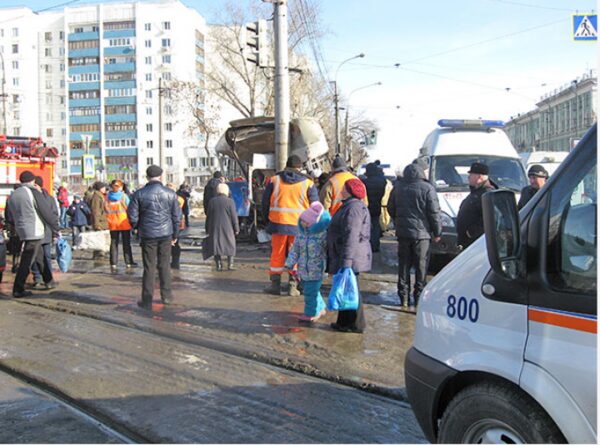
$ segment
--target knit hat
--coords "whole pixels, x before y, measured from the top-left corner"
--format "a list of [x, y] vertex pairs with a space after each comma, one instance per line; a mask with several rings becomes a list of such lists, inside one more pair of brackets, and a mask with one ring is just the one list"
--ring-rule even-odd
[[156, 165], [151, 165], [147, 168], [146, 173], [147, 177], [152, 178], [160, 177], [163, 173], [163, 169], [160, 167]]
[[31, 182], [35, 180], [35, 176], [31, 171], [27, 170], [21, 173], [19, 177], [19, 181], [22, 183], [27, 183]]
[[36, 176], [34, 181], [37, 186], [42, 187], [43, 187], [43, 178], [40, 176]]
[[531, 176], [543, 178], [548, 178], [549, 176], [548, 172], [547, 172], [543, 166], [539, 165], [532, 165], [529, 169], [527, 174], [529, 178]]
[[489, 175], [489, 167], [485, 164], [477, 162], [476, 162], [472, 164], [468, 173], [471, 173], [485, 175]]
[[302, 166], [302, 161], [299, 156], [295, 155], [291, 155], [288, 159], [286, 164], [286, 168], [295, 168], [300, 169]]
[[337, 156], [336, 156], [332, 164], [332, 167], [334, 171], [346, 168], [347, 167], [345, 162], [343, 158], [342, 159], [339, 155]]
[[225, 183], [221, 183], [217, 185], [216, 189], [216, 193], [228, 196], [229, 194], [229, 188], [227, 184]]
[[106, 186], [108, 185], [100, 181], [98, 181], [94, 183], [92, 187], [93, 187], [94, 190], [99, 191], [104, 187], [108, 187]]
[[346, 191], [356, 198], [361, 200], [365, 198], [366, 194], [366, 189], [362, 181], [357, 178], [347, 180], [345, 183], [345, 187]]
[[222, 177], [222, 173], [219, 171], [217, 171], [213, 173], [213, 178], [214, 178], [218, 179]]
[[324, 210], [323, 205], [318, 201], [316, 201], [311, 204], [309, 208], [304, 211], [300, 216], [300, 220], [303, 221], [310, 227], [319, 221]]

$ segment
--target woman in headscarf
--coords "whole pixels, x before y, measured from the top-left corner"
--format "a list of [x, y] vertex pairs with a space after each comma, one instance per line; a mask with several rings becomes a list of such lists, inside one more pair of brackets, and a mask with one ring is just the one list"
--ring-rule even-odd
[[229, 196], [229, 189], [228, 185], [224, 183], [220, 183], [216, 188], [217, 195], [209, 201], [207, 211], [206, 228], [211, 245], [217, 271], [223, 271], [222, 257], [227, 257], [227, 264], [228, 270], [234, 270], [233, 260], [236, 252], [236, 240], [235, 236], [239, 233], [239, 228], [238, 217], [234, 201]]
[[[356, 275], [370, 270], [372, 258], [370, 243], [371, 222], [368, 208], [362, 200], [366, 197], [366, 189], [361, 180], [356, 178], [347, 180], [342, 191], [342, 206], [334, 215], [329, 226], [328, 235], [328, 273], [335, 274], [343, 268], [351, 268]], [[359, 294], [359, 305], [357, 310], [347, 310], [339, 311], [337, 321], [330, 326], [336, 331], [362, 333], [366, 326], [362, 301]]]

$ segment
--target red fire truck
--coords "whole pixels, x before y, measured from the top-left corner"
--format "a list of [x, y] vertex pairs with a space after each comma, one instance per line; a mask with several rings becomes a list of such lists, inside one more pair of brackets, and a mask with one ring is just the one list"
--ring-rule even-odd
[[10, 194], [15, 186], [18, 182], [19, 175], [25, 170], [29, 170], [37, 176], [42, 176], [44, 183], [44, 187], [50, 195], [54, 196], [54, 177], [56, 160], [58, 156], [58, 152], [55, 148], [47, 146], [39, 137], [29, 137], [0, 135], [0, 210], [3, 214], [6, 203], [6, 199]]

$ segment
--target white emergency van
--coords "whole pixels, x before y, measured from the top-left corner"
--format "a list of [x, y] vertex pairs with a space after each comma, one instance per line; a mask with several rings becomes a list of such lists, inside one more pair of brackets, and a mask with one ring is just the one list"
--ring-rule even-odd
[[472, 163], [477, 162], [485, 164], [489, 167], [491, 180], [499, 187], [508, 189], [518, 193], [527, 183], [526, 175], [517, 152], [502, 128], [505, 123], [494, 120], [461, 120], [443, 119], [438, 121], [439, 128], [434, 129], [426, 138], [418, 156], [429, 166], [428, 179], [436, 189], [440, 203], [443, 230], [440, 242], [431, 244], [431, 256], [446, 256], [448, 260], [457, 255], [460, 251], [457, 246], [456, 219], [461, 203], [470, 192], [468, 181], [468, 171]]
[[483, 195], [485, 235], [477, 240], [429, 282], [422, 293], [418, 310], [414, 343], [404, 360], [407, 393], [416, 416], [428, 439], [442, 443], [596, 443], [597, 439], [597, 219], [597, 128], [595, 124], [546, 184], [518, 214], [514, 193], [505, 190], [493, 191]]

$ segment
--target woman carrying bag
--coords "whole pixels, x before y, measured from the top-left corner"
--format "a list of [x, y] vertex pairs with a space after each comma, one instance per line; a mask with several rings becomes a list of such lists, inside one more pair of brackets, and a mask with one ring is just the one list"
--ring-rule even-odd
[[[370, 242], [370, 236], [371, 222], [368, 208], [362, 201], [366, 195], [366, 190], [363, 183], [358, 179], [351, 179], [346, 182], [342, 191], [342, 206], [334, 215], [329, 226], [327, 239], [328, 247], [328, 267], [327, 271], [331, 274], [336, 274], [345, 268], [350, 268], [356, 276], [361, 272], [370, 271], [372, 258]], [[366, 326], [362, 301], [359, 294], [358, 310], [339, 310], [337, 322], [331, 324], [332, 329], [344, 332], [362, 333]]]

